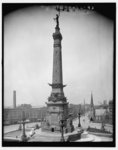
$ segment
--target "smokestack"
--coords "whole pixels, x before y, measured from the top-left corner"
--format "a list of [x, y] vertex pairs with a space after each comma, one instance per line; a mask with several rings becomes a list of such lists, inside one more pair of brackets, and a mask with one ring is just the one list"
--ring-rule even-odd
[[16, 91], [13, 91], [13, 108], [16, 108]]

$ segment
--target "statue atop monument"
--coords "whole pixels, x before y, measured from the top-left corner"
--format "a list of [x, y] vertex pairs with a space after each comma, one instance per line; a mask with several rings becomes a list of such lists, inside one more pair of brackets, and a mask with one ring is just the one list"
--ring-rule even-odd
[[56, 18], [53, 19], [56, 21], [56, 27], [59, 27], [59, 16], [60, 15], [56, 14]]

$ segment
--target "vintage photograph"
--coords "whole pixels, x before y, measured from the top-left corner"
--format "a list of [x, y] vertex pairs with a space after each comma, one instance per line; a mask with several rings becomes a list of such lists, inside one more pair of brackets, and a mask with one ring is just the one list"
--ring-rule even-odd
[[98, 147], [102, 146], [107, 147], [115, 147], [115, 142], [115, 69], [116, 51], [115, 47], [116, 41], [115, 35], [116, 21], [116, 3], [30, 3], [2, 3], [2, 57], [3, 61], [2, 70], [2, 105], [2, 146], [64, 146], [93, 146]]

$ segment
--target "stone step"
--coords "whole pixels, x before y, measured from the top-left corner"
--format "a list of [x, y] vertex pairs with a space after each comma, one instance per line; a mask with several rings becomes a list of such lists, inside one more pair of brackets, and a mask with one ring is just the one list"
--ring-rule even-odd
[[57, 137], [52, 136], [48, 137], [50, 136], [42, 135], [35, 135], [28, 141], [30, 142], [34, 141], [38, 141], [45, 142], [45, 141], [50, 142], [59, 142], [61, 137], [59, 136], [60, 137], [55, 136]]

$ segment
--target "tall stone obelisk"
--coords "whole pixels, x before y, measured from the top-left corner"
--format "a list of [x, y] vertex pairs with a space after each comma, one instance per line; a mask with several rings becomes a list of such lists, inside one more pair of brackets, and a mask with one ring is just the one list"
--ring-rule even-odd
[[[56, 19], [55, 17], [57, 24], [55, 28], [55, 33], [53, 33], [54, 45], [53, 44], [54, 49], [53, 56], [53, 73], [52, 80], [52, 84], [48, 84], [51, 86], [52, 86], [52, 94], [54, 97], [55, 93], [57, 96], [58, 94], [64, 98], [63, 87], [65, 87], [65, 85], [63, 85], [63, 81], [62, 70], [62, 59], [61, 44], [62, 36], [60, 32], [59, 23], [58, 18], [59, 20], [59, 16], [57, 15]], [[67, 99], [62, 99], [65, 100]]]
[[59, 23], [59, 17], [57, 14], [55, 19], [56, 21], [55, 33], [54, 31], [53, 36], [54, 42], [53, 49], [54, 47], [53, 54], [53, 69], [52, 84], [48, 84], [52, 87], [52, 91], [50, 97], [48, 98], [47, 107], [47, 114], [45, 120], [45, 121], [42, 126], [42, 130], [47, 130], [52, 132], [59, 131], [60, 131], [60, 120], [65, 120], [65, 129], [68, 130], [67, 127], [68, 126], [69, 128], [69, 125], [67, 125], [68, 111], [68, 105], [66, 97], [64, 95], [63, 88], [66, 86], [64, 85], [63, 84], [62, 65], [62, 55], [61, 48], [62, 48], [61, 44], [62, 36], [60, 32]]

